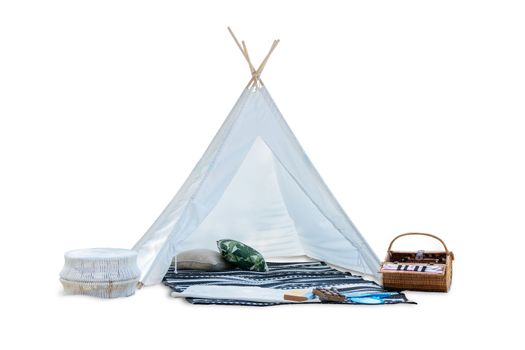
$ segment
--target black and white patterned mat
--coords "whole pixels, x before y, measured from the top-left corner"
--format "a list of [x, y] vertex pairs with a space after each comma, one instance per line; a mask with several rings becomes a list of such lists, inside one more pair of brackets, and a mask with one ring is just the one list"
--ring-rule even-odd
[[[199, 284], [210, 285], [237, 286], [252, 286], [283, 289], [300, 289], [316, 287], [335, 287], [342, 292], [377, 293], [385, 291], [376, 283], [351, 274], [334, 269], [322, 262], [309, 262], [275, 263], [269, 262], [269, 272], [255, 272], [236, 269], [227, 271], [215, 272], [192, 270], [179, 270], [176, 274], [171, 266], [164, 278], [163, 283], [176, 292], [182, 292], [190, 286]], [[252, 301], [191, 298], [186, 298], [191, 304], [212, 304], [235, 305], [265, 306], [287, 304], [291, 303], [250, 302]], [[403, 293], [394, 293], [391, 295], [383, 298], [385, 304], [411, 303]], [[348, 301], [344, 304], [355, 304], [354, 302]]]

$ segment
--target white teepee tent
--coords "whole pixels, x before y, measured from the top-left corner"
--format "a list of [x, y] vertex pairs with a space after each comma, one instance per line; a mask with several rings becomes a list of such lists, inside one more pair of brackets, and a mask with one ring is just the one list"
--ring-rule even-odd
[[133, 248], [138, 252], [138, 263], [141, 270], [141, 282], [146, 285], [160, 283], [174, 256], [184, 250], [196, 248], [208, 248], [215, 249], [217, 240], [227, 238], [239, 240], [257, 249], [264, 257], [282, 257], [305, 256], [378, 278], [379, 260], [335, 199], [308, 158], [277, 108], [260, 78], [261, 73], [270, 55], [279, 41], [274, 42], [268, 54], [257, 70], [252, 64], [244, 40], [241, 45], [230, 30], [233, 37], [250, 67], [252, 78], [206, 151], [180, 190], [152, 226]]

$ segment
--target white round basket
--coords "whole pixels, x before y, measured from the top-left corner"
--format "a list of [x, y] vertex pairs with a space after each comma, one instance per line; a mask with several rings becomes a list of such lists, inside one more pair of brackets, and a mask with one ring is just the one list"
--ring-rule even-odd
[[75, 294], [90, 295], [105, 298], [111, 298], [124, 296], [128, 296], [134, 294], [140, 275], [140, 271], [137, 265], [137, 254], [134, 250], [107, 248], [94, 248], [90, 249], [85, 249], [68, 251], [64, 255], [65, 259], [65, 263], [60, 275], [60, 280], [67, 294]]

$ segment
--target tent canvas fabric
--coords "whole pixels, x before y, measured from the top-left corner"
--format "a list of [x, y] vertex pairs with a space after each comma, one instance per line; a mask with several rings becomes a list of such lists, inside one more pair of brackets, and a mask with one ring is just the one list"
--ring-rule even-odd
[[[258, 250], [265, 258], [305, 256], [377, 278], [380, 263], [377, 257], [336, 200], [312, 164], [278, 109], [259, 76], [262, 69], [252, 69], [252, 78], [206, 151], [176, 195], [142, 238], [132, 248], [138, 252], [138, 264], [141, 271], [140, 282], [146, 286], [161, 282], [176, 254], [188, 249], [203, 248], [215, 249], [217, 240], [226, 238], [238, 240]], [[275, 40], [270, 53], [276, 44]]]

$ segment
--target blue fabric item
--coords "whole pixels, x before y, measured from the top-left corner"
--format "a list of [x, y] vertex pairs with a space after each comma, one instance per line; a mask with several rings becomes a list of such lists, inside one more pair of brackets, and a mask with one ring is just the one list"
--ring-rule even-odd
[[361, 304], [373, 305], [378, 304], [383, 304], [386, 302], [380, 298], [374, 297], [360, 297], [358, 298], [350, 298], [349, 300], [354, 303]]
[[397, 293], [388, 292], [386, 293], [341, 293], [347, 297], [347, 299], [354, 303], [363, 304], [383, 304], [384, 302], [383, 298], [387, 298], [392, 296]]

